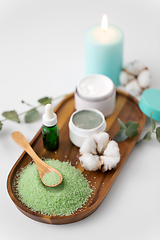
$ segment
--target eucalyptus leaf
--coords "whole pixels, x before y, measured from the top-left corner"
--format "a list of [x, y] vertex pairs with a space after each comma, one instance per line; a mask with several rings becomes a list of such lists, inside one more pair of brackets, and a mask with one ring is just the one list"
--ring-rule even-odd
[[126, 129], [126, 127], [124, 123], [118, 118], [119, 126], [120, 124], [120, 129]]
[[14, 109], [13, 111], [7, 111], [2, 113], [3, 116], [8, 119], [14, 121], [18, 123], [20, 123], [20, 121], [17, 113]]
[[0, 122], [0, 130], [2, 130], [2, 125], [3, 125], [1, 121]]
[[137, 123], [134, 121], [129, 121], [125, 123], [125, 125], [127, 128], [134, 123]]
[[139, 124], [134, 122], [135, 123], [133, 123], [125, 130], [125, 134], [129, 137], [134, 137], [138, 134], [138, 130]]
[[150, 115], [150, 118], [152, 126], [152, 130], [155, 130], [156, 126], [156, 125], [153, 119], [152, 118], [153, 110]]
[[148, 131], [143, 138], [143, 139], [140, 140], [150, 141], [151, 140], [151, 136], [152, 132]]
[[45, 104], [51, 103], [52, 99], [52, 98], [45, 97], [40, 99], [37, 101], [43, 105], [47, 105]]
[[30, 123], [37, 119], [39, 115], [39, 112], [35, 109], [31, 109], [30, 112], [29, 110], [25, 116], [25, 121], [26, 123]]
[[115, 135], [114, 140], [117, 142], [121, 142], [127, 139], [128, 138], [125, 133], [125, 130], [123, 129], [121, 130]]
[[156, 137], [159, 142], [160, 142], [160, 127], [157, 127], [156, 130]]

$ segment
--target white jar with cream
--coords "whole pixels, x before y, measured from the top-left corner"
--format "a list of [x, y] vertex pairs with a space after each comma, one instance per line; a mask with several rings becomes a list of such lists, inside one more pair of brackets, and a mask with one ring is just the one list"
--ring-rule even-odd
[[102, 132], [106, 131], [106, 122], [103, 114], [99, 111], [95, 109], [82, 109], [84, 110], [76, 111], [71, 115], [69, 123], [69, 133], [70, 139], [73, 144], [78, 147], [81, 147], [82, 144], [85, 139], [89, 136], [96, 132]]
[[77, 110], [81, 110], [85, 108], [93, 108], [98, 110], [101, 111], [104, 115], [106, 117], [112, 114], [114, 110], [115, 106], [116, 96], [116, 89], [114, 84], [112, 80], [106, 76], [99, 74], [94, 74], [88, 76], [84, 78], [78, 83], [74, 97], [75, 97], [75, 109]]

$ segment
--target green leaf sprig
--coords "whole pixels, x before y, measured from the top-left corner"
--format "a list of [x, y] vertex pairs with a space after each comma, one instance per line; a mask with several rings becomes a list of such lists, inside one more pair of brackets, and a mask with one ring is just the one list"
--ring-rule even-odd
[[[133, 121], [129, 121], [125, 123], [123, 123], [118, 117], [118, 122], [120, 126], [120, 130], [117, 133], [114, 138], [115, 141], [120, 142], [121, 142], [125, 140], [129, 137], [130, 138], [137, 136], [139, 128], [139, 124]], [[145, 141], [150, 141], [151, 139], [152, 134], [156, 134], [156, 138], [160, 143], [160, 127], [156, 127], [156, 125], [153, 119], [152, 118], [153, 110], [150, 116], [151, 123], [152, 127], [152, 129], [148, 129], [147, 132], [142, 139], [139, 140], [139, 142], [144, 140]]]
[[48, 97], [44, 97], [38, 100], [39, 104], [38, 106], [34, 107], [22, 100], [22, 104], [23, 103], [31, 107], [31, 109], [27, 111], [23, 112], [19, 114], [14, 110], [10, 111], [6, 111], [2, 113], [3, 117], [6, 117], [2, 120], [0, 120], [0, 130], [2, 130], [3, 122], [7, 120], [10, 120], [15, 122], [20, 123], [19, 115], [25, 115], [24, 119], [26, 123], [30, 123], [34, 121], [38, 118], [39, 114], [38, 110], [37, 109], [42, 106], [52, 102], [53, 101], [66, 96], [68, 95], [62, 95], [55, 98]]

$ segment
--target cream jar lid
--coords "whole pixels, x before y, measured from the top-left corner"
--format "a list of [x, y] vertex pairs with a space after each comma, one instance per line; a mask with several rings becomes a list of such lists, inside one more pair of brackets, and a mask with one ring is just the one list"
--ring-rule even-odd
[[149, 89], [145, 89], [142, 94], [141, 99], [139, 102], [139, 106], [141, 110], [146, 116], [150, 117], [150, 115], [152, 112], [153, 110], [152, 119], [153, 119], [157, 121], [160, 121], [160, 91], [159, 89], [147, 88]]
[[100, 100], [108, 97], [112, 95], [115, 90], [115, 87], [113, 81], [108, 77], [104, 75], [98, 74], [92, 74], [94, 75], [90, 75], [82, 79], [81, 80], [78, 84], [77, 87], [77, 91], [79, 96], [85, 99], [92, 100]]
[[96, 132], [102, 132], [106, 131], [106, 122], [104, 116], [101, 112], [96, 109], [90, 108], [86, 109], [84, 109], [82, 110], [76, 111], [71, 115], [69, 123], [69, 133], [71, 142], [78, 147], [81, 147], [82, 144], [85, 139], [89, 136]]

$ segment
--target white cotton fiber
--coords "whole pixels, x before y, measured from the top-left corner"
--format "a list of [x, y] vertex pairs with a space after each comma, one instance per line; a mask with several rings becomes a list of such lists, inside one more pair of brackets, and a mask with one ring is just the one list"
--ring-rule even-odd
[[146, 88], [150, 86], [151, 82], [151, 75], [149, 70], [147, 69], [145, 70], [144, 70], [139, 74], [137, 79], [139, 84], [141, 88]]
[[117, 163], [118, 163], [120, 158], [117, 156], [118, 157], [106, 156], [101, 156], [101, 158], [103, 162], [103, 166], [102, 171], [104, 171], [104, 172], [108, 170], [112, 170], [111, 169], [116, 167]]
[[100, 133], [96, 133], [91, 136], [94, 138], [94, 139], [96, 143], [96, 147], [99, 155], [101, 155], [104, 150], [107, 146], [109, 139], [109, 134], [105, 132], [98, 132]]
[[122, 85], [126, 85], [126, 83], [127, 83], [129, 79], [128, 75], [125, 71], [121, 71], [120, 75], [119, 76], [119, 80]]
[[141, 94], [142, 90], [139, 85], [136, 79], [130, 82], [125, 86], [125, 90], [132, 95], [137, 96]]
[[136, 75], [138, 75], [140, 71], [142, 71], [145, 67], [145, 66], [142, 62], [138, 61], [134, 61], [133, 63], [134, 73]]
[[152, 80], [150, 71], [148, 69], [142, 62], [138, 61], [134, 61], [127, 64], [122, 70], [119, 76], [120, 85], [125, 87], [122, 89], [135, 97], [140, 97], [143, 91], [151, 86], [151, 80]]
[[85, 169], [90, 171], [94, 171], [98, 170], [102, 163], [98, 155], [93, 155], [89, 153], [84, 153], [79, 159], [82, 165]]
[[96, 143], [93, 137], [89, 137], [85, 139], [79, 151], [81, 154], [86, 153], [97, 154], [96, 147]]
[[133, 61], [135, 62], [128, 63], [126, 66], [126, 70], [127, 72], [132, 74], [136, 76], [138, 75], [140, 71], [142, 71], [145, 67], [145, 66], [142, 62], [138, 61]]
[[127, 72], [128, 72], [134, 75], [134, 67], [132, 62], [130, 63], [128, 63], [125, 68]]
[[119, 157], [120, 153], [119, 152], [119, 148], [117, 142], [116, 142], [113, 140], [109, 142], [106, 149], [105, 150], [103, 155], [108, 156], [112, 156], [115, 157], [113, 156]]
[[109, 140], [109, 134], [105, 132], [99, 132], [101, 133], [96, 133], [86, 139], [83, 143], [79, 151], [80, 151], [81, 157], [80, 155], [79, 159], [83, 167], [87, 170], [91, 171], [95, 171], [102, 168], [102, 171], [105, 171], [110, 170], [116, 166], [120, 159], [120, 156], [118, 144], [114, 140], [110, 141]]

